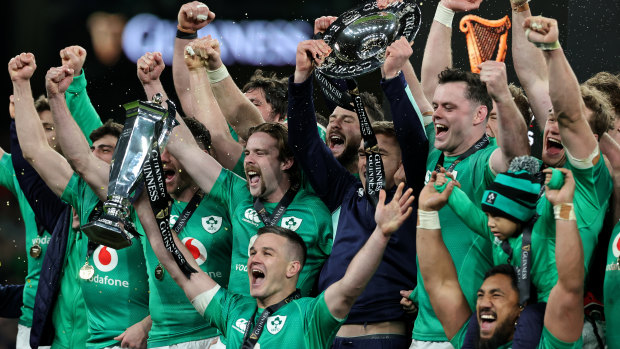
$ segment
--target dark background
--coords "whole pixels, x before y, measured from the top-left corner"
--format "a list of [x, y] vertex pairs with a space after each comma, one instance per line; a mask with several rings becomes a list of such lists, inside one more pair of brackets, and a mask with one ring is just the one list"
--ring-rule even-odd
[[[2, 30], [4, 34], [2, 60], [5, 64], [19, 52], [31, 52], [35, 54], [38, 68], [32, 79], [34, 97], [44, 93], [44, 75], [49, 67], [60, 65], [59, 50], [70, 45], [82, 45], [89, 53], [85, 65], [88, 81], [88, 93], [103, 120], [112, 117], [121, 122], [124, 115], [121, 104], [144, 97], [135, 72], [135, 64], [124, 57], [111, 67], [102, 65], [93, 54], [86, 21], [91, 12], [100, 11], [123, 14], [129, 19], [139, 13], [151, 13], [163, 19], [175, 21], [181, 1], [147, 0], [66, 0], [54, 2], [39, 0], [4, 1], [2, 11]], [[620, 70], [620, 0], [614, 0], [539, 0], [531, 3], [533, 14], [556, 18], [560, 25], [560, 41], [579, 80], [583, 81], [598, 71], [606, 70], [616, 72]], [[232, 1], [214, 0], [206, 3], [219, 19], [237, 20], [250, 19], [274, 20], [279, 19], [313, 21], [317, 17], [324, 15], [338, 15], [361, 2], [351, 0], [329, 1], [325, 0], [301, 1]], [[26, 271], [23, 226], [16, 201], [4, 188], [0, 188], [0, 283], [22, 283]], [[423, 16], [422, 26], [415, 40], [412, 62], [418, 74], [427, 35], [438, 1], [419, 1]], [[453, 48], [454, 66], [469, 68], [464, 36], [457, 30], [461, 15], [457, 15], [453, 23]], [[497, 19], [510, 14], [509, 0], [484, 2], [476, 14], [489, 19]], [[0, 319], [0, 347], [12, 347], [16, 322]], [[242, 85], [257, 67], [232, 65], [227, 67], [238, 84]], [[380, 75], [376, 72], [360, 79], [360, 88], [380, 94], [377, 83]], [[8, 128], [9, 124], [7, 109], [3, 110], [5, 116], [0, 122], [0, 146], [9, 152]], [[174, 97], [171, 76], [171, 67], [167, 67], [162, 78], [164, 85], [170, 96]], [[2, 83], [4, 104], [6, 109], [12, 86], [5, 69], [5, 78]], [[292, 74], [293, 66], [279, 67], [261, 67], [284, 76]], [[509, 50], [507, 58], [509, 81], [517, 82]], [[319, 111], [324, 115], [330, 114], [319, 105]]]

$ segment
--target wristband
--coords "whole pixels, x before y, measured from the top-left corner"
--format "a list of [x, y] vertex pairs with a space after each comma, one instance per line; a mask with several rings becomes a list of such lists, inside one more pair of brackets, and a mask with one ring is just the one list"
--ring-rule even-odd
[[212, 70], [207, 70], [207, 75], [211, 84], [213, 84], [219, 82], [223, 80], [229, 76], [229, 72], [228, 72], [226, 67], [223, 63], [218, 69], [211, 71]]
[[435, 112], [430, 111], [422, 112], [424, 125], [425, 127], [431, 123], [432, 123], [432, 117], [434, 113]]
[[511, 6], [513, 11], [517, 13], [526, 11], [530, 9], [529, 4], [529, 0], [526, 1], [520, 4], [516, 4], [511, 2]]
[[576, 219], [575, 213], [574, 210], [573, 203], [561, 203], [563, 204], [553, 205], [555, 219], [558, 220], [571, 220], [575, 221]]
[[417, 223], [417, 228], [432, 230], [437, 230], [441, 229], [438, 211], [425, 211], [418, 208]]
[[436, 10], [434, 18], [434, 20], [440, 23], [449, 28], [452, 28], [452, 23], [455, 12], [439, 3]]
[[177, 29], [176, 38], [183, 39], [187, 39], [192, 40], [197, 38], [197, 34], [196, 32], [192, 33], [185, 32], [179, 29]]

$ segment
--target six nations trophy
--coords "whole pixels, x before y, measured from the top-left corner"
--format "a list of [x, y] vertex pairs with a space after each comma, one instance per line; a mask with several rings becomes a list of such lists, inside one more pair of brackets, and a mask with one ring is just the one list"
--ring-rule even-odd
[[150, 146], [156, 138], [161, 149], [163, 149], [171, 130], [176, 124], [174, 108], [169, 100], [170, 111], [161, 105], [162, 99], [160, 94], [156, 94], [151, 102], [137, 101], [125, 104], [127, 118], [124, 124], [123, 130], [119, 138], [114, 152], [110, 170], [107, 201], [103, 204], [103, 211], [100, 217], [82, 226], [82, 230], [92, 242], [101, 244], [116, 249], [121, 249], [131, 245], [131, 238], [126, 229], [131, 196], [141, 184], [143, 165], [149, 155]]
[[[314, 70], [315, 77], [325, 97], [336, 105], [357, 113], [360, 126], [360, 132], [364, 142], [364, 151], [366, 155], [365, 192], [372, 205], [377, 205], [380, 190], [386, 187], [383, 164], [377, 140], [368, 117], [356, 82], [353, 78], [373, 71], [382, 66], [385, 61], [385, 54], [388, 46], [403, 36], [408, 42], [412, 42], [419, 29], [421, 22], [421, 12], [417, 4], [410, 0], [389, 3], [385, 8], [379, 8], [377, 1], [368, 2], [346, 12], [336, 19], [326, 30], [322, 38], [332, 49], [331, 54], [326, 57], [323, 63]], [[346, 90], [342, 83], [335, 82], [333, 79], [345, 80]]]

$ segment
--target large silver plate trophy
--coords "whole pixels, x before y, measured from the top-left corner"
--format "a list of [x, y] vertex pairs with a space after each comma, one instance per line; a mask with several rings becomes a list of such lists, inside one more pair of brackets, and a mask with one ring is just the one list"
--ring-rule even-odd
[[117, 143], [111, 164], [107, 199], [103, 205], [103, 211], [100, 217], [82, 226], [82, 230], [92, 242], [101, 244], [116, 249], [121, 249], [131, 245], [131, 236], [125, 228], [129, 214], [130, 198], [141, 182], [143, 165], [149, 154], [149, 149], [156, 138], [162, 151], [165, 146], [169, 134], [175, 123], [174, 119], [175, 115], [169, 115], [169, 111], [161, 105], [161, 94], [156, 94], [151, 102], [135, 101], [124, 105], [127, 118], [122, 132]]
[[420, 28], [421, 20], [421, 11], [417, 4], [411, 0], [391, 3], [387, 8], [379, 9], [375, 1], [363, 4], [342, 14], [324, 33], [323, 39], [334, 51], [326, 58], [323, 64], [317, 68], [321, 73], [333, 78], [347, 78], [359, 76], [373, 71], [381, 66], [385, 60], [385, 51], [390, 44], [402, 36], [406, 37], [408, 41], [412, 41]]

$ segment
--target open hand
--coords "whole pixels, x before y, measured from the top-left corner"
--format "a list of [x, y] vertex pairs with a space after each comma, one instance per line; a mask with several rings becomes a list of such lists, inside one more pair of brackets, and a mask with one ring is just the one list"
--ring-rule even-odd
[[385, 204], [386, 195], [385, 190], [381, 190], [379, 196], [379, 201], [377, 204], [375, 214], [375, 221], [385, 236], [389, 236], [401, 226], [410, 215], [412, 211], [411, 205], [415, 198], [412, 194], [412, 189], [410, 188], [403, 193], [404, 183], [399, 184], [392, 200], [387, 204]]

